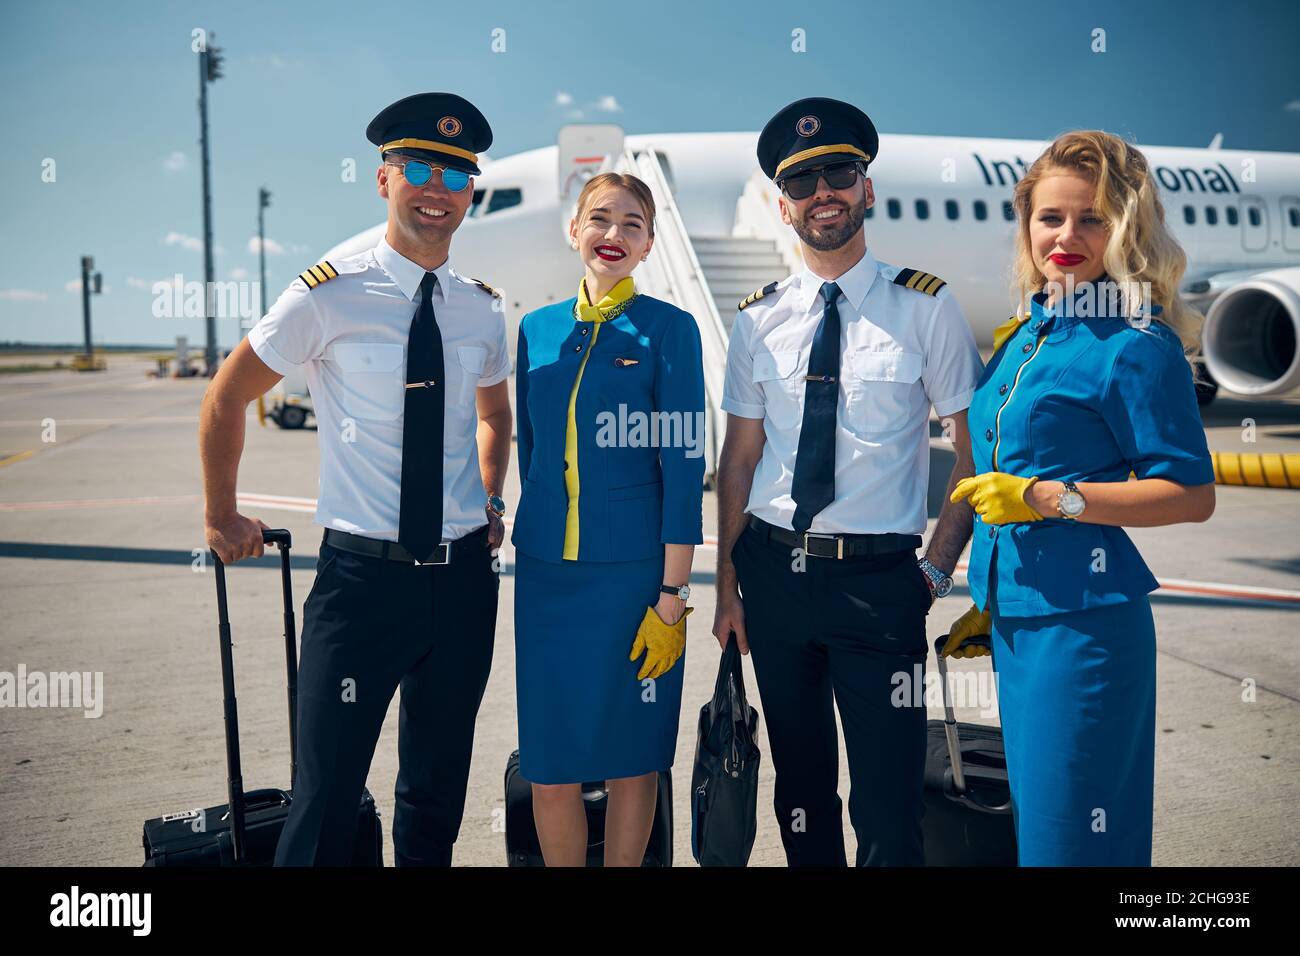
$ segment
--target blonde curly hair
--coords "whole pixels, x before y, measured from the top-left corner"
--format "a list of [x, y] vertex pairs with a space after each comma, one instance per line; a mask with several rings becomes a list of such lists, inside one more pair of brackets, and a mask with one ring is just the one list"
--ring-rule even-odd
[[1032, 165], [1014, 189], [1012, 200], [1018, 223], [1013, 275], [1014, 294], [1021, 312], [1027, 311], [1031, 297], [1048, 282], [1036, 263], [1029, 238], [1034, 188], [1047, 175], [1061, 171], [1077, 173], [1095, 184], [1094, 212], [1105, 222], [1108, 238], [1102, 261], [1107, 277], [1118, 286], [1124, 316], [1137, 316], [1142, 305], [1132, 291], [1150, 287], [1152, 302], [1160, 304], [1162, 311], [1152, 317], [1172, 328], [1188, 354], [1198, 349], [1203, 316], [1180, 298], [1179, 290], [1187, 263], [1186, 254], [1167, 228], [1157, 184], [1145, 157], [1138, 149], [1117, 136], [1098, 130], [1070, 131], [1058, 137]]

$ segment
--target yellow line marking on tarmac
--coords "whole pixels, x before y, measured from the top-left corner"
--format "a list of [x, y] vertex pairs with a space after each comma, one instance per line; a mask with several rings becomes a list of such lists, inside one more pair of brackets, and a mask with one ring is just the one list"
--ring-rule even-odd
[[21, 452], [11, 455], [0, 460], [0, 468], [29, 458], [34, 454], [34, 450], [26, 450]]

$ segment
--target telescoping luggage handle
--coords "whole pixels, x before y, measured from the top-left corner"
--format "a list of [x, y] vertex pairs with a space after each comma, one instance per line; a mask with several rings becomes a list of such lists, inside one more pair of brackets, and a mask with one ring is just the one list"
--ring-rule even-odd
[[[224, 564], [215, 551], [209, 550], [215, 570], [219, 625], [219, 642], [223, 687], [223, 700], [228, 776], [228, 793], [231, 840], [234, 862], [242, 862], [245, 854], [245, 820], [246, 806], [242, 778], [232, 647]], [[290, 737], [290, 789], [296, 776], [296, 714], [297, 666], [296, 628], [291, 589], [290, 559], [291, 535], [287, 529], [263, 529], [263, 544], [276, 544], [280, 553]], [[256, 791], [254, 795], [262, 795], [264, 791]]]
[[960, 749], [960, 736], [948, 685], [946, 660], [941, 650], [947, 642], [949, 635], [945, 634], [936, 639], [934, 647], [937, 661], [945, 717], [944, 722], [945, 734], [952, 772], [953, 785], [958, 793], [966, 793], [966, 784], [963, 764]]

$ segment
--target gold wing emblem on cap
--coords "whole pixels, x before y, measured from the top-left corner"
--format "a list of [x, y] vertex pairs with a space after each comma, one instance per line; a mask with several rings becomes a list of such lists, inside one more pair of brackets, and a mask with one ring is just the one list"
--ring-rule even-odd
[[755, 302], [774, 291], [779, 283], [774, 281], [759, 289], [749, 295], [738, 304], [738, 310], [743, 310]]
[[322, 261], [298, 276], [312, 290], [320, 284], [338, 276], [338, 271], [327, 261]]
[[934, 296], [946, 285], [945, 281], [934, 275], [909, 268], [899, 269], [899, 271], [893, 282], [898, 285]]

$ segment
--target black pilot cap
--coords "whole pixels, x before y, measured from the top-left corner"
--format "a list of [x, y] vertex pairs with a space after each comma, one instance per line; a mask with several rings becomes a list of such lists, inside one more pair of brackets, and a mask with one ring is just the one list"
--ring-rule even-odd
[[366, 127], [367, 139], [380, 148], [381, 154], [390, 150], [422, 158], [475, 175], [480, 175], [477, 154], [488, 149], [492, 142], [492, 131], [486, 119], [476, 107], [455, 93], [432, 92], [408, 96], [383, 109]]
[[869, 117], [854, 105], [828, 98], [814, 97], [799, 100], [783, 108], [764, 127], [758, 139], [757, 156], [761, 168], [769, 178], [778, 181], [807, 168], [854, 160], [868, 164], [877, 157], [878, 134]]

